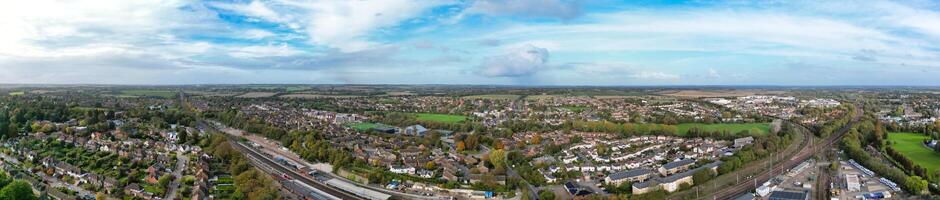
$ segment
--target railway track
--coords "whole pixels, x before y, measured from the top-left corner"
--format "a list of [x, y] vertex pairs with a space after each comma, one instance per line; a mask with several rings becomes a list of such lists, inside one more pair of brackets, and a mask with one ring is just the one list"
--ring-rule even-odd
[[811, 148], [805, 148], [800, 151], [791, 159], [772, 167], [770, 171], [765, 171], [754, 177], [741, 182], [731, 187], [725, 189], [711, 196], [711, 199], [731, 199], [752, 190], [756, 189], [756, 183], [762, 183], [768, 181], [772, 176], [774, 171], [781, 171], [792, 168], [803, 162], [805, 160], [818, 153], [826, 150], [839, 139], [858, 122], [861, 117], [863, 112], [860, 108], [856, 108], [855, 115], [851, 121], [841, 128], [834, 134], [828, 137], [823, 141], [818, 144], [812, 144]]
[[236, 140], [229, 140], [231, 145], [248, 156], [260, 161], [269, 166], [295, 180], [300, 181], [317, 189], [339, 198], [345, 199], [365, 200], [362, 198], [345, 192], [318, 182], [304, 175], [298, 173], [272, 160], [266, 156], [259, 153], [240, 143], [236, 142]]

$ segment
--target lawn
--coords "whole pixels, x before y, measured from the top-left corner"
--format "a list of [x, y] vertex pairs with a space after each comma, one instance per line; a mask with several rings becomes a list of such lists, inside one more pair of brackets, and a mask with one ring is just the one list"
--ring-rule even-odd
[[451, 123], [460, 123], [466, 120], [466, 116], [457, 115], [441, 114], [419, 113], [415, 113], [416, 116], [418, 121], [436, 122]]
[[348, 127], [355, 129], [359, 131], [367, 131], [374, 128], [378, 126], [378, 124], [365, 122], [360, 122], [358, 123], [352, 123], [345, 125]]
[[932, 172], [940, 167], [940, 154], [924, 146], [922, 142], [928, 137], [924, 135], [912, 133], [889, 133], [888, 140], [892, 142], [892, 148], [909, 158], [918, 165], [926, 168], [928, 172]]
[[722, 130], [727, 131], [731, 133], [736, 133], [745, 130], [756, 130], [763, 134], [770, 132], [770, 123], [738, 123], [716, 124], [687, 123], [677, 125], [677, 135], [685, 135], [688, 131], [690, 129], [694, 127], [707, 131], [711, 131]]
[[10, 92], [9, 94], [10, 96], [14, 96], [25, 95], [25, 92], [21, 91], [16, 91], [18, 92]]
[[177, 92], [173, 91], [159, 90], [122, 90], [120, 93], [119, 97], [155, 97], [172, 98], [176, 97], [177, 93]]
[[499, 100], [515, 100], [520, 98], [521, 96], [520, 95], [506, 94], [487, 94], [483, 95], [479, 95], [465, 96], [462, 98], [469, 99], [480, 99]]

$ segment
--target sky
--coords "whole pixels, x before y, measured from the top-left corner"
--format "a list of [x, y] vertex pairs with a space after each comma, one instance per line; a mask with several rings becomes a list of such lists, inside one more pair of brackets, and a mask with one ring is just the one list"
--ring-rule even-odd
[[661, 1], [554, 0], [384, 0], [378, 1], [356, 0], [301, 1], [297, 0], [203, 1], [177, 0], [33, 0], [0, 2], [0, 83], [40, 84], [366, 84], [581, 85], [620, 86], [647, 85], [891, 85], [940, 86], [940, 2], [928, 1]]

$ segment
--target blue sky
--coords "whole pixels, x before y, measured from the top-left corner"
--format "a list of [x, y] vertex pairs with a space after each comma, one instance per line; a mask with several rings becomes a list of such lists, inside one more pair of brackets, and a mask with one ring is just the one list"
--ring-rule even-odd
[[237, 1], [138, 0], [83, 0], [73, 1], [35, 0], [0, 2], [0, 79], [0, 83], [107, 84], [226, 84], [261, 83], [324, 84], [488, 84], [525, 85], [940, 85], [940, 30], [940, 3], [929, 1], [657, 1], [480, 0], [444, 1], [431, 0], [333, 1], [259, 0]]

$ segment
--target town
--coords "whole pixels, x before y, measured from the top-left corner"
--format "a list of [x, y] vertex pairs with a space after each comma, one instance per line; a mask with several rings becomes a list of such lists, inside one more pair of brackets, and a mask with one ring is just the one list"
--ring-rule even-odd
[[689, 96], [690, 90], [586, 90], [577, 95], [568, 90], [501, 88], [477, 91], [472, 88], [449, 88], [451, 93], [419, 88], [405, 91], [383, 87], [304, 87], [300, 93], [277, 88], [191, 86], [136, 88], [116, 87], [90, 88], [80, 93], [57, 87], [22, 87], [7, 91], [2, 100], [3, 166], [10, 177], [27, 182], [39, 195], [57, 199], [584, 199], [601, 198], [624, 199], [835, 199], [910, 197], [935, 193], [939, 170], [933, 162], [940, 160], [936, 95], [912, 92], [904, 95], [874, 91], [856, 99], [838, 99], [843, 90], [701, 90], [697, 96]]

